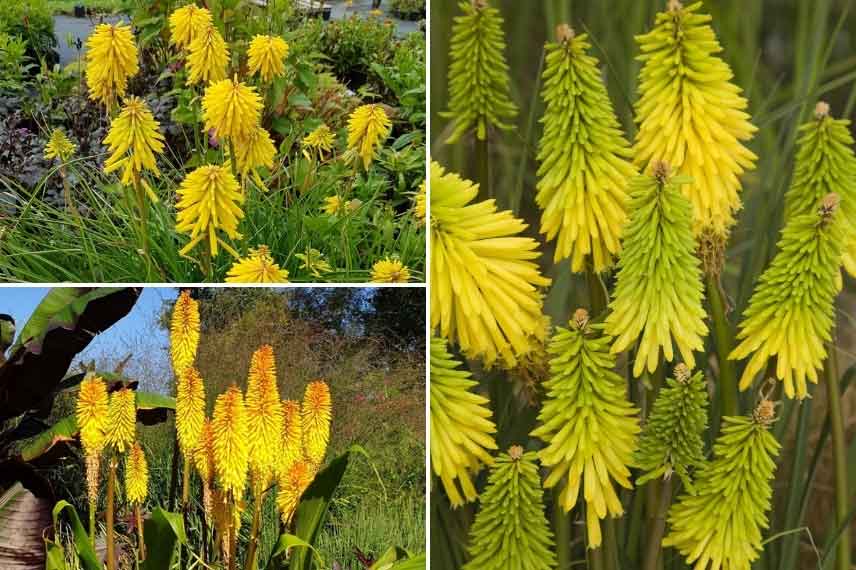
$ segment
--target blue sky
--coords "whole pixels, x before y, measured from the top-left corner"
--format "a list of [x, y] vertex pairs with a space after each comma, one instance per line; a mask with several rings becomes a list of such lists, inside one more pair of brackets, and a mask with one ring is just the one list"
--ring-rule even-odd
[[[158, 374], [139, 374], [144, 377], [160, 377], [164, 383], [157, 386], [146, 386], [147, 389], [164, 389], [168, 384], [168, 362], [167, 358], [168, 332], [156, 324], [164, 300], [174, 300], [177, 296], [178, 290], [174, 288], [145, 288], [140, 298], [130, 313], [103, 334], [96, 337], [78, 357], [78, 361], [95, 360], [99, 365], [109, 369], [128, 354], [134, 355], [126, 371], [132, 377], [135, 371], [142, 372], [142, 368]], [[0, 313], [10, 314], [15, 320], [18, 331], [22, 330], [29, 317], [47, 292], [49, 288], [39, 287], [0, 288]]]

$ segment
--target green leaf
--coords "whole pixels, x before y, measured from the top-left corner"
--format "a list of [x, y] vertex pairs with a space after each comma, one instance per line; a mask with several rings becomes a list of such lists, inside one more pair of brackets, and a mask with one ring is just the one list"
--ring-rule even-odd
[[397, 562], [408, 559], [410, 556], [408, 552], [404, 549], [396, 546], [390, 548], [376, 560], [369, 570], [391, 570]]
[[[36, 436], [21, 449], [20, 458], [26, 462], [32, 461], [48, 452], [58, 443], [76, 440], [78, 433], [78, 428], [75, 415], [71, 414], [60, 420]], [[167, 410], [175, 410], [175, 399], [170, 396], [149, 392], [136, 392], [137, 420], [145, 425], [154, 425], [166, 420]]]
[[159, 507], [152, 511], [150, 518], [144, 522], [144, 531], [147, 556], [145, 561], [140, 564], [141, 570], [169, 570], [177, 542], [184, 545], [187, 540], [182, 517], [180, 513], [171, 513]]
[[291, 534], [283, 533], [280, 537], [270, 558], [266, 567], [267, 570], [275, 570], [280, 567], [280, 562], [291, 548], [305, 548], [311, 551], [315, 556], [318, 561], [319, 566], [323, 567], [323, 559], [315, 548], [303, 539]]
[[311, 108], [312, 104], [310, 99], [302, 92], [296, 91], [288, 97], [288, 101], [290, 105], [294, 107], [298, 107]]
[[75, 415], [70, 415], [58, 421], [52, 426], [38, 435], [31, 441], [22, 447], [20, 455], [21, 459], [26, 462], [30, 462], [44, 454], [60, 442], [69, 441], [73, 441], [76, 437], [78, 433], [78, 428]]
[[86, 530], [80, 519], [74, 506], [66, 501], [62, 500], [57, 502], [53, 509], [53, 520], [55, 529], [57, 528], [59, 515], [65, 510], [70, 522], [75, 550], [83, 570], [102, 570], [102, 567], [98, 560]]
[[[323, 526], [326, 515], [333, 496], [343, 477], [350, 459], [350, 452], [346, 452], [332, 461], [328, 466], [319, 473], [304, 493], [295, 514], [295, 534], [309, 544], [314, 545]], [[307, 550], [297, 550], [291, 560], [290, 570], [312, 570], [312, 557], [308, 555]]]

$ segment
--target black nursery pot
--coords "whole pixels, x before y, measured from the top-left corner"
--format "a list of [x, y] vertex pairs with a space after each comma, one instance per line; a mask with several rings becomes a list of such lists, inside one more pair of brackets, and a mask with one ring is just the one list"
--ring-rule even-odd
[[86, 9], [84, 5], [75, 5], [74, 8], [74, 16], [78, 18], [81, 18], [86, 17]]
[[332, 7], [330, 6], [324, 6], [323, 10], [322, 15], [324, 21], [329, 21], [331, 17], [331, 15]]

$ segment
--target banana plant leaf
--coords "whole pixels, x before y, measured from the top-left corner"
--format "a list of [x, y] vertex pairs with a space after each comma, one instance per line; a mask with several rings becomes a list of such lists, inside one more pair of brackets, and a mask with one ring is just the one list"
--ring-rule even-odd
[[169, 512], [159, 507], [152, 511], [151, 515], [144, 523], [144, 533], [146, 548], [146, 560], [140, 564], [140, 570], [169, 570], [175, 551], [176, 544], [186, 544], [187, 540], [182, 515], [178, 513]]
[[[20, 459], [27, 462], [35, 460], [52, 450], [59, 444], [75, 441], [79, 432], [75, 415], [70, 415], [63, 418], [42, 432], [21, 448]], [[175, 410], [175, 399], [170, 396], [149, 392], [136, 392], [137, 420], [145, 425], [152, 425], [165, 421], [169, 410]]]
[[19, 482], [15, 482], [0, 498], [0, 568], [7, 570], [40, 570], [45, 567], [45, 536], [51, 530], [51, 499], [39, 496]]
[[92, 339], [128, 314], [136, 302], [141, 292], [141, 288], [55, 288], [48, 293], [22, 330], [11, 350], [9, 359], [0, 366], [0, 399], [4, 404], [0, 410], [0, 422], [16, 417], [38, 406], [43, 407], [45, 396], [55, 392], [57, 387], [66, 376], [70, 365], [76, 355], [88, 346]]

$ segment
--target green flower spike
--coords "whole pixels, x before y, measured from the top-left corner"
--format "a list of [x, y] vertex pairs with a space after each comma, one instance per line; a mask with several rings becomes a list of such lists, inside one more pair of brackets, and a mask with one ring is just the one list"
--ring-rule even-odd
[[774, 459], [778, 455], [780, 446], [768, 429], [774, 418], [774, 404], [765, 399], [760, 403], [752, 417], [736, 416], [724, 416], [722, 431], [715, 444], [713, 460], [696, 474], [696, 494], [684, 493], [671, 508], [669, 515], [670, 533], [663, 541], [663, 546], [675, 546], [686, 558], [686, 562], [696, 570], [748, 570], [761, 551], [761, 532], [768, 527], [767, 513], [771, 506], [772, 489], [771, 484], [776, 465]]
[[691, 182], [687, 176], [671, 177], [667, 163], [660, 162], [653, 164], [653, 175], [639, 175], [630, 181], [630, 219], [624, 229], [623, 248], [618, 265], [617, 284], [606, 322], [606, 333], [617, 338], [611, 352], [619, 353], [640, 339], [632, 374], [639, 377], [645, 368], [651, 373], [657, 369], [661, 346], [667, 362], [674, 360], [672, 338], [690, 370], [695, 366], [693, 351], [703, 349], [703, 337], [709, 332], [704, 322], [705, 312], [702, 305], [703, 287], [700, 260], [695, 256], [696, 243], [693, 239], [691, 205], [681, 193], [680, 186]]
[[705, 463], [703, 433], [707, 426], [708, 395], [702, 372], [692, 373], [685, 364], [680, 363], [674, 368], [674, 378], [667, 379], [666, 384], [660, 391], [644, 428], [634, 463], [644, 472], [637, 480], [637, 485], [662, 477], [669, 478], [674, 472], [679, 476], [684, 486], [691, 494], [695, 493], [691, 474]]
[[471, 559], [461, 570], [551, 570], [556, 568], [553, 536], [544, 513], [543, 494], [541, 487], [535, 452], [525, 452], [521, 446], [512, 446], [507, 453], [500, 454], [491, 469], [487, 487], [480, 498], [481, 506], [470, 531], [468, 551]]
[[840, 288], [839, 282], [845, 224], [841, 218], [838, 195], [832, 193], [823, 198], [816, 212], [795, 216], [787, 221], [778, 244], [779, 251], [768, 268], [763, 273], [744, 313], [737, 339], [743, 341], [729, 354], [729, 359], [742, 359], [752, 354], [740, 380], [740, 389], [745, 390], [750, 386], [755, 375], [765, 367], [769, 358], [776, 355], [776, 377], [784, 382], [784, 390], [788, 397], [802, 399], [807, 395], [807, 380], [815, 384], [826, 355], [825, 342], [830, 341], [834, 318], [834, 300]]
[[431, 375], [430, 396], [431, 463], [434, 472], [441, 480], [453, 507], [457, 507], [477, 499], [477, 493], [471, 478], [484, 465], [492, 465], [493, 459], [488, 450], [498, 449], [492, 434], [496, 432], [495, 424], [491, 420], [492, 412], [488, 406], [489, 400], [471, 391], [477, 382], [471, 379], [471, 372], [459, 369], [461, 365], [447, 350], [447, 342], [443, 339], [432, 337], [430, 360]]
[[632, 155], [629, 144], [624, 137], [599, 71], [597, 59], [587, 54], [590, 45], [585, 34], [576, 36], [570, 27], [563, 24], [557, 28], [557, 43], [547, 43], [542, 95], [547, 105], [542, 121], [545, 131], [540, 141], [537, 204], [543, 211], [540, 231], [550, 240], [557, 239], [554, 261], [558, 262], [570, 256], [572, 272], [585, 270], [585, 260], [590, 255], [596, 272], [604, 271], [620, 248], [621, 229], [625, 221], [626, 188], [628, 179], [637, 173], [629, 160]]
[[601, 334], [603, 326], [590, 324], [587, 310], [578, 308], [569, 324], [570, 329], [558, 328], [550, 344], [550, 379], [544, 383], [547, 396], [538, 418], [540, 425], [530, 434], [548, 443], [538, 454], [542, 464], [551, 469], [543, 486], [550, 488], [565, 480], [560, 499], [564, 511], [570, 511], [577, 502], [581, 484], [587, 506], [586, 511], [589, 548], [598, 548], [601, 543], [600, 520], [609, 515], [617, 517], [623, 514], [623, 508], [613, 486], [613, 481], [626, 488], [632, 488], [629, 471], [639, 430], [638, 411], [627, 399], [627, 386], [625, 380], [614, 372], [615, 358], [609, 351], [612, 337]]
[[821, 199], [829, 193], [835, 193], [841, 198], [842, 220], [845, 224], [845, 248], [842, 262], [847, 272], [856, 278], [856, 157], [853, 150], [854, 140], [850, 132], [850, 121], [845, 119], [834, 119], [829, 116], [829, 104], [820, 101], [816, 106], [814, 118], [800, 127], [801, 136], [797, 142], [797, 152], [791, 186], [786, 195], [786, 220], [798, 215], [812, 213]]
[[710, 24], [711, 15], [698, 13], [703, 2], [695, 2], [685, 8], [679, 0], [669, 0], [667, 9], [656, 16], [655, 26], [649, 33], [635, 37], [642, 53], [636, 58], [643, 63], [639, 76], [640, 97], [635, 106], [638, 129], [634, 146], [634, 161], [641, 170], [654, 161], [665, 160], [677, 171], [692, 177], [692, 181], [681, 189], [692, 201], [696, 234], [707, 232], [725, 237], [734, 221], [734, 214], [741, 206], [739, 194], [741, 188], [740, 175], [753, 168], [757, 158], [743, 143], [751, 139], [756, 130], [745, 110], [748, 104], [739, 87], [732, 83], [733, 74], [727, 63], [718, 55], [722, 49]]
[[449, 74], [449, 110], [439, 116], [454, 119], [453, 132], [446, 142], [451, 145], [475, 126], [478, 140], [486, 140], [489, 126], [510, 131], [514, 126], [507, 122], [517, 117], [517, 108], [510, 98], [508, 68], [504, 54], [506, 45], [502, 28], [503, 20], [498, 9], [489, 5], [488, 0], [470, 0], [458, 2], [463, 15], [456, 17], [452, 31]]

